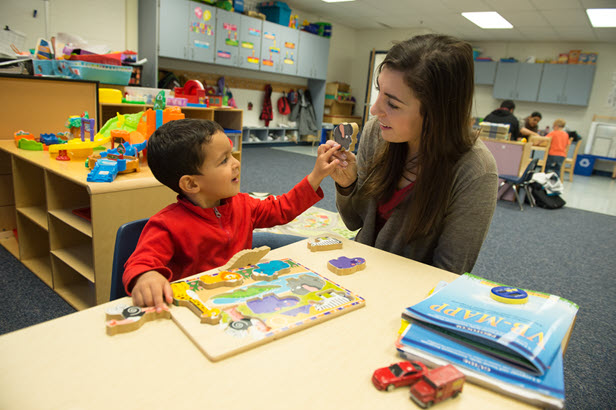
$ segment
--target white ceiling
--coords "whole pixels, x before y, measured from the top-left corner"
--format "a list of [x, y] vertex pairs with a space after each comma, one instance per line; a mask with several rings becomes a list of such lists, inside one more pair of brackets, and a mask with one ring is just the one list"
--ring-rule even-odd
[[[586, 8], [616, 8], [616, 0], [358, 0], [340, 3], [326, 3], [320, 0], [287, 0], [289, 6], [317, 16], [322, 21], [341, 24], [356, 29], [377, 29], [390, 28], [395, 29], [426, 28], [436, 32], [452, 35], [470, 41], [525, 41], [542, 42], [546, 41], [589, 42], [616, 42], [616, 28], [592, 28], [585, 11]], [[460, 12], [475, 12], [477, 11], [496, 11], [513, 25], [514, 29], [494, 30], [484, 30], [475, 25], [462, 16]]]

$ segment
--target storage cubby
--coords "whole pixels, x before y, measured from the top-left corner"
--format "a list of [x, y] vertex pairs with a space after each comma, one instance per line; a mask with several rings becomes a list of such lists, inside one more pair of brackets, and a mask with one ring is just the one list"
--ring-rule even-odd
[[248, 144], [273, 143], [280, 142], [299, 141], [298, 130], [297, 128], [278, 127], [243, 127], [242, 137], [243, 143]]
[[81, 216], [76, 215], [73, 211], [79, 209], [85, 209], [90, 208], [90, 198], [86, 187], [74, 183], [54, 173], [47, 173], [46, 177], [47, 187], [47, 199], [49, 214], [61, 220], [70, 226], [91, 238], [92, 236], [92, 226], [91, 221]]
[[87, 279], [57, 256], [53, 253], [51, 257], [51, 262], [54, 274], [54, 290], [74, 307], [79, 310], [86, 309], [97, 304], [95, 284]]
[[53, 282], [49, 256], [49, 239], [47, 231], [28, 217], [19, 213], [17, 215], [17, 225], [19, 245], [19, 258], [23, 264], [27, 267], [49, 286], [53, 288]]
[[93, 258], [93, 249], [91, 236], [86, 235], [53, 215], [50, 215], [50, 228], [49, 233], [51, 253], [87, 279], [93, 283], [95, 280]]
[[45, 194], [45, 186], [44, 173], [43, 169], [27, 161], [13, 157], [13, 184], [15, 204], [18, 213], [23, 215], [47, 231], [47, 208]]

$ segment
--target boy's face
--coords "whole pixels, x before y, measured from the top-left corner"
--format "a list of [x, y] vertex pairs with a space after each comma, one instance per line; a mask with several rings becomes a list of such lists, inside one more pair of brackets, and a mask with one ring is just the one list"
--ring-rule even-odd
[[239, 193], [240, 187], [240, 162], [232, 156], [232, 148], [228, 137], [222, 132], [218, 131], [212, 137], [211, 142], [202, 146], [206, 153], [204, 161], [201, 165], [200, 170], [201, 175], [194, 175], [195, 180], [199, 185], [199, 192], [196, 194], [201, 206], [208, 208], [220, 205], [220, 200], [231, 197]]

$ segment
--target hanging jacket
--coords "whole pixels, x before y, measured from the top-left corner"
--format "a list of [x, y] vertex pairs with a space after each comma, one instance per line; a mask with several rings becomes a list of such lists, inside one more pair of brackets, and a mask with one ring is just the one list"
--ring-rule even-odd
[[273, 115], [271, 99], [272, 87], [268, 83], [265, 87], [265, 93], [264, 97], [262, 110], [261, 114], [259, 118], [265, 121], [265, 127], [269, 126], [270, 121], [273, 120]]
[[298, 102], [292, 108], [288, 120], [297, 122], [299, 136], [310, 135], [318, 135], [318, 127], [316, 121], [316, 116], [309, 91], [300, 89], [298, 92]]

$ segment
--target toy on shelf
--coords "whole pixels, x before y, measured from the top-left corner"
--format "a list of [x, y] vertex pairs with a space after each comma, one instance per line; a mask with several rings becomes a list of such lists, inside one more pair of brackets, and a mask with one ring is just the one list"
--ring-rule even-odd
[[411, 387], [410, 394], [411, 399], [422, 408], [427, 408], [433, 405], [449, 398], [455, 398], [461, 393], [465, 382], [465, 376], [457, 368], [450, 364], [427, 371], [423, 376], [424, 377]]
[[167, 309], [157, 312], [155, 307], [149, 307], [143, 308], [135, 306], [117, 305], [106, 310], [106, 333], [111, 336], [120, 333], [130, 332], [139, 328], [145, 323], [156, 319], [165, 318], [169, 319], [171, 316], [170, 311]]
[[350, 151], [354, 151], [357, 140], [357, 136], [359, 129], [358, 125], [355, 123], [342, 123], [335, 127], [334, 132], [334, 138], [335, 142], [341, 144], [341, 151], [349, 150]]
[[185, 83], [183, 87], [174, 87], [175, 98], [186, 98], [189, 104], [198, 104], [208, 106], [208, 100], [205, 89], [203, 85], [200, 81], [196, 80], [190, 80]]
[[428, 369], [422, 362], [416, 361], [404, 361], [392, 364], [386, 367], [380, 368], [374, 371], [372, 378], [373, 385], [379, 390], [385, 390], [389, 392], [393, 391], [395, 388], [403, 386], [409, 386], [419, 381], [424, 374]]
[[19, 130], [14, 133], [14, 140], [15, 144], [19, 149], [19, 142], [23, 139], [27, 140], [36, 141], [34, 135], [29, 132], [23, 130]]
[[88, 166], [91, 171], [88, 173], [87, 182], [112, 182], [119, 173], [140, 172], [139, 157], [139, 152], [146, 148], [147, 142], [145, 140], [139, 144], [130, 144], [127, 142], [119, 144], [117, 148], [113, 148], [88, 157]]
[[338, 275], [348, 275], [361, 270], [365, 269], [366, 265], [366, 259], [358, 257], [354, 258], [350, 258], [343, 256], [336, 259], [328, 260], [328, 269], [334, 273]]
[[57, 154], [55, 159], [58, 161], [70, 161], [70, 158], [67, 153], [67, 150], [63, 149], [65, 150], [60, 149], [59, 151], [58, 149], [58, 154]]
[[307, 247], [313, 252], [320, 251], [324, 251], [338, 249], [342, 249], [343, 244], [340, 240], [330, 237], [327, 236], [323, 237], [318, 237], [307, 241]]

